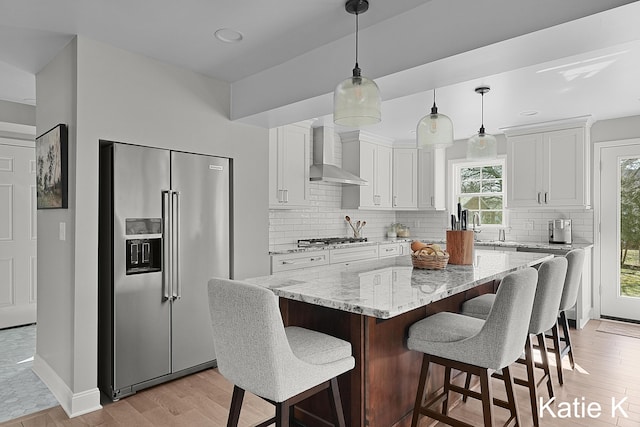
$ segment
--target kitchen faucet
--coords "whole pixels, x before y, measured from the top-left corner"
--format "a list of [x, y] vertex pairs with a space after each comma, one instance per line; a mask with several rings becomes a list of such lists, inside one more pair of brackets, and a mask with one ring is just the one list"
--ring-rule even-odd
[[472, 229], [474, 233], [474, 239], [478, 240], [477, 239], [477, 235], [482, 231], [478, 229], [481, 226], [479, 213], [478, 212], [474, 212], [472, 222]]

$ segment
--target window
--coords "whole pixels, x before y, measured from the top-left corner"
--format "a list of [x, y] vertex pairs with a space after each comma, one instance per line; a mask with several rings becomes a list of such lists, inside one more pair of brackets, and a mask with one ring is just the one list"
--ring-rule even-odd
[[[462, 162], [453, 164], [454, 181], [453, 194], [453, 206], [460, 202], [463, 209], [469, 210], [469, 224], [471, 224], [474, 213], [479, 213], [481, 224], [501, 226], [505, 223], [506, 218], [504, 205], [505, 197], [504, 179], [505, 163], [504, 158], [481, 162]], [[455, 212], [457, 208], [453, 208], [451, 212]]]

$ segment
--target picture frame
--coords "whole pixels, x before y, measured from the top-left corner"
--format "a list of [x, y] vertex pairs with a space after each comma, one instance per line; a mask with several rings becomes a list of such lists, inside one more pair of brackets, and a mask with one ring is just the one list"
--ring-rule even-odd
[[68, 137], [67, 126], [64, 124], [59, 124], [35, 139], [36, 164], [36, 179], [37, 209], [51, 209], [68, 208], [68, 203], [67, 199], [68, 193], [67, 183], [68, 173]]

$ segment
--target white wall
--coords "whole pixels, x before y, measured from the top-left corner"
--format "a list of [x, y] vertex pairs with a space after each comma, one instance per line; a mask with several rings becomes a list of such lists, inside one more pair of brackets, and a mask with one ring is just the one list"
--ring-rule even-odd
[[[68, 125], [68, 164], [69, 168], [68, 191], [68, 209], [37, 210], [38, 230], [37, 259], [38, 291], [37, 317], [38, 323], [36, 353], [57, 375], [71, 389], [73, 382], [74, 313], [76, 300], [74, 296], [75, 232], [74, 228], [76, 199], [75, 182], [76, 124], [76, 55], [77, 45], [74, 39], [36, 76], [36, 90], [38, 94], [36, 132], [39, 136], [60, 122]], [[66, 241], [58, 240], [59, 223], [66, 222], [67, 230]], [[90, 340], [86, 345], [93, 346]]]
[[[51, 367], [75, 396], [93, 395], [97, 382], [97, 313], [98, 141], [102, 139], [230, 157], [234, 159], [234, 270], [236, 278], [267, 274], [269, 270], [267, 187], [268, 130], [229, 121], [230, 85], [167, 64], [125, 51], [79, 36], [37, 76], [38, 102], [38, 133], [52, 123], [64, 122], [70, 125], [69, 210], [39, 211], [38, 274], [48, 290], [39, 300], [38, 354], [51, 361]], [[67, 240], [63, 243], [56, 240], [59, 221], [67, 221]], [[75, 408], [65, 410], [76, 413]]]
[[640, 137], [640, 107], [639, 110], [639, 115], [605, 120], [598, 121], [593, 124], [591, 128], [591, 140], [592, 144], [598, 142], [619, 140], [636, 138]]
[[36, 110], [35, 106], [0, 100], [0, 121], [4, 122], [34, 126], [36, 123]]

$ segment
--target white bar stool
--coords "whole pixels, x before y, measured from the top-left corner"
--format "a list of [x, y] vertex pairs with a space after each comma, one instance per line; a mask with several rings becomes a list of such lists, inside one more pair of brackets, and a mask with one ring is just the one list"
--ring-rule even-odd
[[335, 419], [335, 425], [345, 427], [345, 421], [338, 387], [337, 376], [352, 369], [355, 365], [350, 343], [326, 334], [298, 327], [284, 327], [279, 309], [277, 296], [269, 289], [239, 281], [214, 278], [208, 282], [209, 303], [213, 329], [213, 338], [219, 372], [234, 384], [234, 388], [227, 426], [234, 427], [238, 425], [244, 392], [248, 391], [274, 404], [276, 408], [276, 416], [255, 427], [263, 427], [275, 423], [277, 427], [289, 427], [294, 405], [320, 391], [330, 389], [330, 403]]
[[[504, 277], [496, 295], [492, 310], [486, 320], [477, 319], [455, 313], [441, 312], [414, 323], [410, 328], [407, 345], [409, 349], [424, 353], [422, 366], [412, 421], [412, 427], [417, 427], [420, 415], [424, 415], [452, 426], [474, 427], [469, 424], [448, 416], [448, 403], [450, 391], [482, 400], [484, 427], [494, 426], [493, 395], [491, 385], [491, 374], [496, 371], [502, 371], [508, 398], [507, 408], [510, 412], [509, 422], [514, 421], [516, 425], [521, 425], [509, 367], [520, 355], [526, 339], [536, 287], [538, 272], [531, 267], [508, 274]], [[445, 382], [443, 392], [423, 403], [430, 363], [435, 363], [445, 367]], [[480, 379], [481, 389], [480, 393], [454, 385], [450, 381], [452, 368], [478, 375]], [[442, 411], [430, 408], [443, 397]]]
[[[567, 270], [567, 260], [563, 257], [556, 257], [541, 264], [538, 269], [538, 276], [537, 287], [527, 334], [524, 346], [524, 358], [518, 358], [517, 362], [526, 365], [527, 379], [513, 378], [516, 384], [528, 387], [534, 427], [539, 425], [537, 388], [545, 382], [550, 399], [554, 396], [553, 384], [551, 377], [545, 338], [545, 333], [555, 325], [557, 320], [557, 315]], [[489, 316], [497, 299], [497, 294], [486, 294], [463, 303], [461, 310], [462, 314], [476, 318], [485, 318]], [[535, 363], [533, 353], [534, 347], [531, 338], [536, 335], [542, 363]], [[544, 374], [537, 382], [533, 371], [536, 367], [541, 368]], [[471, 376], [467, 375], [465, 387], [469, 388]]]

